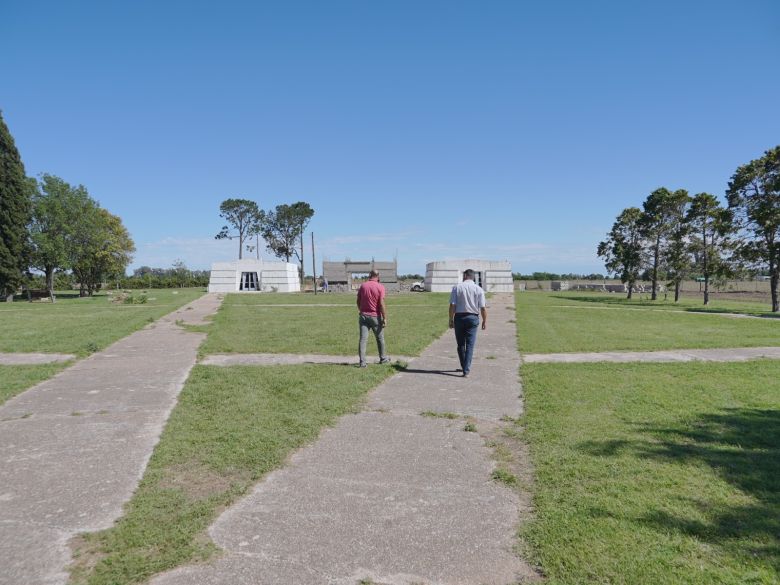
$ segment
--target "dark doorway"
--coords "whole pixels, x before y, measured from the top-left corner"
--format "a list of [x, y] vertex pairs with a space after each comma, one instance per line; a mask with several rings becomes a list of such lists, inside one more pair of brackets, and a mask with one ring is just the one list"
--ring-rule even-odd
[[241, 275], [240, 285], [239, 290], [244, 291], [259, 291], [259, 281], [257, 272], [243, 272]]

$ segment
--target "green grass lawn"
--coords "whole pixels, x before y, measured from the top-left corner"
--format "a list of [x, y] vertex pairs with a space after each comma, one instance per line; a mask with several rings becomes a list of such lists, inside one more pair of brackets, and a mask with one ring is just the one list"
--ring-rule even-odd
[[[357, 354], [358, 320], [354, 294], [340, 293], [315, 295], [287, 294], [263, 295], [229, 294], [209, 327], [208, 339], [201, 348], [201, 354], [224, 353], [307, 353], [341, 355]], [[448, 315], [448, 294], [389, 295], [386, 300], [389, 322], [385, 334], [389, 355], [416, 355], [446, 330]], [[369, 355], [376, 355], [376, 345], [371, 338], [368, 345]], [[293, 303], [298, 306], [279, 306]], [[339, 306], [317, 306], [322, 304]]]
[[691, 312], [700, 312], [741, 314], [766, 317], [780, 318], [780, 314], [772, 313], [768, 302], [761, 302], [753, 300], [734, 300], [715, 298], [705, 307], [700, 297], [682, 297], [676, 304], [673, 300], [673, 296], [664, 299], [662, 293], [656, 301], [652, 301], [648, 293], [635, 294], [632, 299], [626, 299], [625, 294], [605, 293], [596, 293], [572, 291], [555, 293], [549, 295], [560, 299], [562, 304], [567, 304], [567, 301], [584, 302], [618, 307], [651, 308], [657, 310], [675, 310]]
[[704, 364], [532, 364], [522, 366], [526, 411], [521, 423], [530, 446], [537, 476], [535, 494], [536, 519], [522, 533], [551, 585], [591, 583], [672, 585], [685, 584], [780, 584], [780, 361], [755, 361], [746, 363]]
[[0, 352], [52, 352], [71, 353], [81, 357], [105, 347], [151, 322], [204, 294], [204, 288], [186, 289], [154, 289], [147, 292], [148, 303], [134, 305], [113, 303], [103, 292], [91, 298], [80, 298], [76, 295], [58, 295], [56, 303], [40, 302], [30, 303], [26, 302], [0, 303]]
[[[521, 353], [528, 353], [675, 349], [690, 348], [748, 347], [780, 345], [780, 320], [768, 318], [764, 319], [738, 318], [726, 315], [701, 314], [700, 307], [688, 299], [679, 305], [641, 300], [629, 301], [614, 295], [596, 295], [573, 293], [560, 293], [554, 294], [529, 292], [516, 294], [517, 318]], [[707, 311], [727, 313], [761, 314], [756, 303], [718, 301], [712, 303]]]
[[269, 471], [281, 465], [292, 451], [316, 438], [322, 427], [333, 424], [340, 415], [357, 410], [365, 393], [394, 372], [390, 365], [363, 369], [334, 365], [297, 365], [260, 367], [222, 367], [195, 366], [149, 463], [139, 487], [125, 509], [125, 514], [112, 529], [82, 537], [73, 568], [71, 583], [81, 585], [118, 585], [144, 582], [152, 575], [185, 563], [208, 558], [217, 551], [204, 532], [220, 511], [247, 492], [256, 481]]
[[66, 367], [69, 364], [63, 363], [54, 363], [56, 364], [32, 365], [0, 365], [0, 404], [24, 390], [52, 376]]

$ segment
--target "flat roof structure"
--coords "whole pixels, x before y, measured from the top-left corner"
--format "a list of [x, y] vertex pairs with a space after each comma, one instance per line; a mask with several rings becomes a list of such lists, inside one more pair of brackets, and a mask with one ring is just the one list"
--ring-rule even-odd
[[218, 262], [212, 264], [208, 288], [208, 292], [300, 292], [300, 284], [297, 264], [274, 261], [267, 261], [252, 259], [242, 259], [229, 262]]
[[514, 292], [511, 263], [507, 261], [498, 261], [475, 259], [465, 259], [463, 260], [451, 260], [430, 262], [426, 265], [425, 290], [431, 292], [450, 292], [455, 285], [462, 281], [463, 273], [467, 268], [475, 271], [475, 281], [487, 292]]

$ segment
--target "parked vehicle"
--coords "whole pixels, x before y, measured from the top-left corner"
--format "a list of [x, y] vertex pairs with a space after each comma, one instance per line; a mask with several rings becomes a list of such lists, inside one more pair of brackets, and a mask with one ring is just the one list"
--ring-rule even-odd
[[410, 290], [413, 292], [421, 292], [425, 291], [424, 282], [420, 281], [416, 281], [411, 284]]

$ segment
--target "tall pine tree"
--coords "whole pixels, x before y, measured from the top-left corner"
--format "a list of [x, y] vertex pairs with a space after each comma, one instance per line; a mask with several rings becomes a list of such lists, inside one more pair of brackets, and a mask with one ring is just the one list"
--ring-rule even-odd
[[25, 176], [24, 168], [13, 139], [0, 113], [0, 294], [8, 301], [13, 300], [13, 295], [22, 283], [27, 265], [29, 247], [27, 229], [31, 214], [31, 202], [30, 191]]

